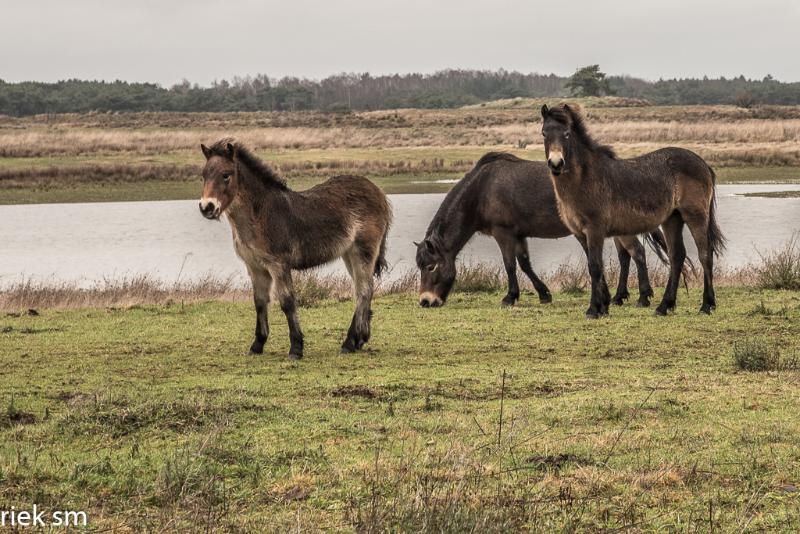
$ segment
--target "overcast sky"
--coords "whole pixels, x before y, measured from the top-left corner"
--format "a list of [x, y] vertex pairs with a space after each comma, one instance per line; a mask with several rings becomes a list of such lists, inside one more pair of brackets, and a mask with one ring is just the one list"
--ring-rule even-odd
[[161, 0], [0, 0], [0, 79], [51, 81], [68, 78], [149, 81], [167, 86], [185, 79], [205, 85], [216, 79], [260, 73], [276, 77], [291, 75], [319, 78], [338, 72], [404, 73], [429, 72], [447, 68], [505, 69], [569, 75], [579, 66], [597, 63], [609, 74], [628, 74], [653, 80], [661, 77], [738, 76], [761, 78], [768, 73], [783, 81], [800, 81], [800, 0], [548, 0], [486, 1], [464, 0]]

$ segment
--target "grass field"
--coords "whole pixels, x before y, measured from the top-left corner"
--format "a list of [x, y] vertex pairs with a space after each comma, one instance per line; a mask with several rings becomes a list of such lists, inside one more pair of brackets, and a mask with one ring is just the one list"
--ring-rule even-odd
[[364, 353], [345, 356], [337, 354], [351, 314], [351, 303], [326, 300], [300, 310], [308, 347], [304, 361], [289, 363], [287, 328], [279, 310], [271, 309], [272, 334], [263, 357], [247, 357], [253, 319], [251, 304], [215, 302], [5, 314], [0, 317], [0, 488], [6, 505], [85, 510], [93, 529], [200, 531], [212, 526], [224, 531], [481, 531], [535, 530], [734, 531], [796, 532], [800, 527], [800, 422], [799, 418], [800, 296], [798, 292], [727, 287], [718, 290], [719, 310], [711, 317], [697, 315], [701, 290], [680, 291], [677, 314], [663, 319], [631, 306], [613, 309], [610, 319], [584, 321], [585, 296], [556, 295], [554, 304], [542, 307], [527, 293], [515, 309], [500, 309], [501, 293], [455, 293], [444, 309], [419, 309], [412, 294], [387, 295], [376, 300], [373, 339]]
[[753, 197], [772, 198], [800, 198], [800, 191], [776, 191], [774, 192], [768, 192], [748, 193], [743, 196]]
[[[350, 113], [138, 113], [61, 115], [20, 118], [0, 117], [0, 204], [129, 200], [192, 199], [198, 196], [200, 167], [203, 161], [198, 145], [230, 135], [245, 142], [280, 171], [295, 189], [304, 189], [334, 174], [355, 173], [368, 176], [390, 193], [444, 192], [452, 185], [438, 181], [460, 178], [487, 150], [506, 150], [528, 159], [543, 160], [538, 100], [518, 99], [452, 110], [403, 110]], [[619, 99], [582, 100], [592, 132], [602, 141], [614, 145], [621, 157], [631, 157], [672, 144], [695, 150], [717, 169], [721, 182], [800, 183], [800, 107], [765, 106], [748, 110], [729, 106], [632, 106]]]

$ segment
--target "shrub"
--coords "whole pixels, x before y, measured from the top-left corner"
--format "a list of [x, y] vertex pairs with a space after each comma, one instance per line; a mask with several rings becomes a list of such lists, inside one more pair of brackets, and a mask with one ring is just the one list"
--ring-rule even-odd
[[752, 339], [735, 343], [733, 349], [733, 358], [738, 369], [745, 371], [750, 371], [757, 372], [762, 371], [779, 370], [781, 362], [779, 354], [777, 350], [764, 340], [756, 339]]
[[790, 240], [780, 249], [761, 257], [761, 263], [756, 266], [757, 283], [761, 289], [777, 289], [800, 290], [800, 247], [798, 247], [798, 234], [794, 234]]
[[774, 316], [783, 317], [787, 317], [789, 311], [788, 307], [784, 304], [782, 308], [777, 309], [773, 309], [765, 305], [763, 297], [759, 304], [756, 305], [747, 315], [754, 316], [759, 316], [770, 317]]

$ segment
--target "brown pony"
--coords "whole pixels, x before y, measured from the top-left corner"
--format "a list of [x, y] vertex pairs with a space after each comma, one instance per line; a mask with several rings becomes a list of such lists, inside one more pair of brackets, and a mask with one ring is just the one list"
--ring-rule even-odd
[[215, 220], [225, 213], [232, 229], [235, 252], [245, 263], [252, 282], [256, 314], [255, 339], [250, 349], [251, 354], [261, 354], [269, 332], [267, 309], [271, 294], [275, 296], [288, 321], [291, 345], [289, 359], [300, 359], [303, 355], [303, 336], [297, 315], [291, 271], [312, 268], [341, 257], [353, 281], [356, 305], [350, 327], [341, 349], [344, 354], [359, 349], [369, 340], [374, 276], [379, 276], [385, 267], [386, 239], [391, 220], [391, 210], [387, 199], [381, 190], [366, 178], [355, 176], [337, 176], [306, 191], [296, 192], [289, 189], [284, 180], [240, 143], [226, 137], [209, 147], [200, 145], [207, 162], [202, 172], [204, 180], [203, 194], [199, 206], [204, 217]]
[[541, 107], [545, 152], [562, 220], [570, 230], [588, 249], [588, 265], [592, 281], [592, 297], [586, 316], [592, 318], [608, 313], [610, 295], [603, 278], [603, 241], [605, 237], [636, 234], [661, 225], [667, 244], [670, 266], [670, 275], [663, 298], [655, 313], [662, 316], [675, 307], [679, 279], [686, 257], [682, 233], [684, 223], [688, 226], [696, 245], [704, 274], [704, 288], [701, 312], [709, 313], [717, 306], [713, 285], [713, 260], [724, 248], [724, 239], [715, 218], [715, 173], [702, 158], [689, 150], [673, 147], [661, 149], [632, 159], [618, 159], [611, 148], [598, 144], [588, 133], [581, 114], [565, 104], [555, 108]]

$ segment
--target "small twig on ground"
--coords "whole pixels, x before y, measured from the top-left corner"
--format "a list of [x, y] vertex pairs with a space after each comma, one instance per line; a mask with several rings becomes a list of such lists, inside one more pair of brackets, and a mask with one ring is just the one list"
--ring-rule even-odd
[[506, 371], [504, 368], [502, 375], [501, 391], [500, 404], [500, 410], [498, 430], [498, 434], [497, 443], [498, 447], [500, 446], [502, 434], [503, 417], [504, 401], [505, 383], [506, 375]]

